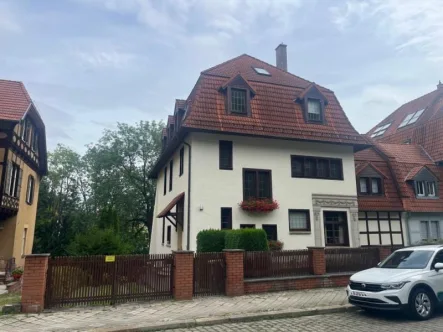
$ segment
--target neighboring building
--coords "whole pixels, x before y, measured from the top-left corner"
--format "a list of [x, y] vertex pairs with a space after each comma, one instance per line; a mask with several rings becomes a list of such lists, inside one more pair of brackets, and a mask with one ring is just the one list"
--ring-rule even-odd
[[[392, 222], [394, 214], [396, 220], [400, 220], [401, 232], [405, 244], [414, 244], [423, 240], [443, 239], [443, 198], [441, 193], [443, 188], [443, 84], [439, 83], [436, 90], [410, 102], [406, 103], [369, 131], [368, 135], [376, 142], [374, 147], [367, 150], [356, 153], [356, 170], [359, 193], [360, 225], [360, 230], [362, 237], [362, 244], [366, 244], [363, 239], [366, 235], [367, 245], [382, 244], [399, 244], [399, 233], [393, 233], [399, 230], [398, 221]], [[365, 224], [369, 224], [369, 228], [364, 235]]]
[[[284, 241], [284, 249], [305, 248], [309, 246], [360, 246], [357, 200], [354, 163], [354, 153], [369, 146], [366, 140], [353, 128], [332, 91], [287, 72], [286, 45], [277, 46], [277, 67], [247, 55], [242, 55], [202, 72], [187, 100], [177, 100], [173, 116], [168, 117], [167, 126], [163, 131], [163, 151], [149, 176], [157, 180], [153, 228], [151, 239], [151, 253], [161, 253], [179, 249], [196, 250], [196, 234], [203, 229], [233, 229], [245, 227], [263, 228], [271, 239]], [[239, 206], [240, 201], [250, 198], [273, 199], [279, 202], [279, 209], [264, 214], [244, 212]]]
[[5, 259], [16, 258], [16, 265], [23, 266], [24, 255], [32, 253], [40, 178], [47, 173], [46, 141], [44, 124], [25, 88], [21, 82], [0, 80], [0, 257]]

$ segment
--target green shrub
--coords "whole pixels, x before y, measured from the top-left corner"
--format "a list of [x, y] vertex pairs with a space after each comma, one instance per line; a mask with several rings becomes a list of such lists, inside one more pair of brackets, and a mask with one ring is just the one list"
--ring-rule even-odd
[[204, 230], [200, 231], [197, 235], [197, 252], [222, 252], [224, 248], [225, 242], [225, 235], [226, 231], [220, 230], [208, 229], [210, 230]]
[[246, 251], [268, 251], [269, 249], [266, 232], [261, 229], [241, 229], [235, 230], [227, 231], [225, 237], [225, 249], [242, 249]]
[[272, 251], [281, 251], [283, 248], [283, 242], [279, 241], [270, 240], [268, 241], [269, 249]]

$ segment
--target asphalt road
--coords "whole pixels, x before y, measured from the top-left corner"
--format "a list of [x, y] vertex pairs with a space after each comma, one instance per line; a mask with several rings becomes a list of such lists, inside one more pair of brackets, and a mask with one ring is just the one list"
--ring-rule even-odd
[[383, 314], [370, 314], [362, 311], [360, 312], [353, 312], [286, 319], [255, 321], [257, 322], [228, 324], [212, 326], [207, 326], [185, 329], [168, 330], [168, 332], [253, 332], [261, 331], [276, 332], [290, 331], [299, 332], [370, 332], [436, 332], [443, 331], [443, 314], [439, 314], [429, 321], [419, 322], [410, 320], [406, 317], [401, 315]]

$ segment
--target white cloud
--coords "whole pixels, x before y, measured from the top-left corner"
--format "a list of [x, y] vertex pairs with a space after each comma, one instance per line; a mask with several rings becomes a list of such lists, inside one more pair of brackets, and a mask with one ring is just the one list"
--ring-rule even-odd
[[400, 51], [411, 48], [426, 55], [427, 59], [438, 62], [443, 62], [441, 54], [443, 54], [443, 0], [369, 0], [365, 1], [359, 0], [349, 0], [342, 6], [336, 6], [329, 8], [333, 16], [332, 21], [336, 24], [338, 28], [344, 30], [348, 27], [364, 20], [369, 20], [374, 23], [381, 37], [394, 44], [397, 50]]
[[106, 51], [84, 52], [80, 51], [76, 52], [76, 56], [80, 59], [82, 63], [88, 66], [97, 67], [106, 67], [123, 68], [129, 65], [136, 57], [135, 55], [127, 53], [123, 53], [115, 51]]
[[22, 31], [22, 29], [18, 22], [18, 19], [6, 2], [2, 1], [0, 1], [0, 32], [3, 30], [7, 32], [12, 32], [16, 33]]

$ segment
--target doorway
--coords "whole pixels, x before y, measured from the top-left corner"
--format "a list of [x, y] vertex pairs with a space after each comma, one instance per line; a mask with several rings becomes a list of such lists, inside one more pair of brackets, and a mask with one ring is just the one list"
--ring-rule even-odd
[[348, 229], [347, 214], [346, 212], [332, 211], [324, 211], [323, 215], [324, 219], [325, 246], [349, 246], [349, 236]]

